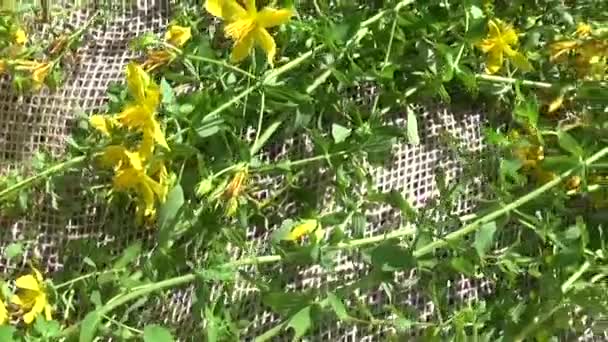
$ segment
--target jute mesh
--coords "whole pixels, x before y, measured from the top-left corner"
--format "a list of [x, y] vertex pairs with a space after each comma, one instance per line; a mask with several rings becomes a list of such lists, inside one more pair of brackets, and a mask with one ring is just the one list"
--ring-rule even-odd
[[[38, 94], [17, 95], [10, 87], [8, 78], [0, 83], [0, 171], [4, 173], [28, 162], [36, 151], [47, 151], [58, 157], [63, 154], [76, 117], [82, 113], [96, 113], [103, 109], [108, 86], [113, 82], [123, 82], [125, 65], [137, 56], [127, 48], [133, 38], [145, 32], [161, 33], [170, 19], [169, 6], [163, 2], [147, 1], [127, 8], [100, 26], [93, 26], [83, 46], [78, 52], [79, 59], [62, 86], [56, 91], [44, 90]], [[92, 176], [84, 171], [64, 176], [62, 181], [71, 185], [67, 192], [69, 196], [56, 204], [41, 194], [36, 206], [26, 216], [15, 219], [0, 215], [0, 250], [15, 241], [28, 241], [26, 256], [18, 260], [0, 259], [0, 268], [4, 271], [23, 268], [30, 255], [40, 259], [48, 272], [52, 273], [68, 267], [80, 267], [82, 262], [75, 246], [90, 246], [119, 252], [135, 240], [153, 242], [153, 233], [132, 227], [129, 219], [115, 215], [83, 190]], [[438, 195], [436, 181], [437, 171], [442, 169], [448, 180], [457, 181], [463, 167], [442, 141], [442, 135], [447, 132], [469, 151], [481, 151], [483, 147], [481, 130], [483, 115], [477, 112], [456, 112], [442, 107], [428, 106], [417, 109], [421, 143], [416, 146], [401, 143], [395, 146], [391, 159], [373, 172], [375, 185], [379, 191], [399, 191], [419, 209]], [[317, 266], [284, 269], [280, 266], [260, 267], [259, 272], [284, 272], [291, 276], [285, 287], [288, 291], [329, 287], [333, 284], [353, 282], [370, 272], [359, 254], [350, 252], [337, 255], [335, 270], [328, 272]], [[190, 286], [165, 293], [156, 299], [154, 317], [142, 317], [140, 324], [160, 323], [170, 326], [184, 340], [200, 340], [201, 328], [196, 328], [192, 319], [194, 288]], [[258, 292], [244, 281], [237, 281], [235, 290], [229, 300], [231, 305], [238, 308], [239, 319], [252, 322], [245, 332], [245, 339], [249, 339], [266, 331], [278, 323], [280, 318], [263, 305]], [[383, 341], [390, 332], [387, 328], [369, 327], [322, 320], [310, 334], [310, 340], [337, 341]], [[436, 313], [432, 302], [417, 290], [415, 271], [396, 275], [398, 287], [393, 289], [392, 305], [415, 308], [420, 321], [431, 321]], [[463, 276], [446, 283], [448, 302], [453, 303], [466, 303], [492, 293], [492, 280], [469, 279]], [[376, 206], [368, 211], [365, 237], [395, 230], [403, 221], [399, 212], [389, 206]], [[275, 161], [294, 154], [304, 156], [312, 152], [308, 137], [302, 136], [264, 149], [262, 160]], [[247, 233], [248, 250], [235, 250], [235, 257], [253, 252], [269, 252], [269, 242], [273, 227], [251, 227]], [[475, 198], [483, 184], [480, 177], [468, 183], [452, 215], [460, 216], [472, 212], [475, 207]], [[360, 300], [372, 306], [375, 316], [391, 318], [385, 307], [389, 300], [385, 291], [378, 289], [369, 293], [360, 293], [347, 301]], [[320, 170], [307, 180], [325, 200], [321, 204], [327, 211], [332, 205], [325, 189], [333, 180], [328, 172]], [[256, 180], [260, 198], [268, 197], [284, 180], [280, 177], [261, 177]], [[92, 12], [79, 10], [72, 13], [68, 22], [71, 27], [77, 27], [88, 19]], [[295, 201], [288, 201], [278, 214], [286, 218], [295, 212]], [[405, 127], [406, 115], [397, 115], [394, 123]], [[277, 340], [289, 340], [289, 334], [282, 334]]]

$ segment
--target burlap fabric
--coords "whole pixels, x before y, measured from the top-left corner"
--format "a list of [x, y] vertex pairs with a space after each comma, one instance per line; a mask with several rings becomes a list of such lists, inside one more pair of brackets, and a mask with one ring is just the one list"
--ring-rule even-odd
[[[123, 82], [125, 64], [135, 56], [127, 47], [133, 38], [145, 32], [161, 33], [170, 19], [169, 5], [161, 1], [149, 2], [126, 7], [104, 24], [92, 27], [83, 47], [78, 52], [79, 57], [61, 88], [52, 92], [46, 89], [37, 94], [19, 95], [12, 91], [6, 78], [0, 84], [0, 172], [6, 172], [29, 161], [36, 151], [48, 151], [58, 157], [64, 153], [68, 137], [78, 114], [99, 112], [107, 99], [106, 91], [111, 82]], [[10, 219], [0, 214], [0, 250], [15, 241], [28, 241], [25, 258], [15, 261], [0, 260], [1, 271], [23, 267], [31, 255], [41, 259], [48, 273], [82, 264], [74, 241], [118, 252], [135, 240], [152, 240], [152, 233], [129, 227], [125, 217], [119, 222], [96, 202], [86, 202], [87, 195], [82, 186], [87, 177], [87, 173], [67, 176], [65, 182], [76, 183], [67, 199], [55, 203], [42, 195], [37, 206], [24, 217]], [[418, 146], [403, 144], [395, 145], [392, 159], [374, 171], [375, 186], [382, 191], [398, 190], [417, 207], [422, 207], [437, 194], [436, 178], [438, 170], [443, 170], [449, 180], [458, 179], [462, 167], [441, 138], [447, 133], [456, 138], [467, 151], [480, 151], [483, 147], [481, 131], [482, 115], [474, 112], [456, 113], [439, 106], [418, 109], [418, 117], [421, 142]], [[168, 292], [156, 300], [157, 309], [154, 317], [142, 317], [140, 324], [160, 323], [176, 329], [183, 340], [196, 340], [201, 328], [195, 330], [192, 318], [193, 287]], [[329, 273], [318, 267], [290, 270], [294, 276], [286, 286], [288, 291], [329, 286], [338, 282], [351, 282], [369, 272], [356, 253], [339, 255], [336, 269]], [[238, 307], [239, 319], [251, 321], [245, 336], [259, 335], [275, 325], [280, 318], [264, 308], [257, 291], [244, 282], [237, 282], [237, 289], [229, 300], [233, 307]], [[323, 321], [315, 327], [310, 339], [316, 341], [383, 341], [389, 332], [385, 329]], [[416, 307], [421, 321], [432, 320], [435, 313], [432, 302], [416, 291], [416, 273], [400, 274], [400, 288], [395, 289], [391, 303]], [[491, 292], [492, 282], [462, 277], [447, 284], [449, 301], [465, 303]], [[368, 211], [365, 235], [369, 236], [393, 230], [401, 224], [401, 213], [387, 206], [379, 206]], [[264, 153], [266, 160], [279, 160], [289, 153], [306, 154], [309, 146], [305, 137], [291, 139], [283, 145], [269, 147]], [[474, 199], [480, 188], [481, 179], [473, 179], [458, 202], [454, 215], [463, 215], [472, 211], [475, 205]], [[268, 243], [271, 232], [267, 227], [252, 227], [247, 234], [251, 251], [268, 251]], [[388, 300], [386, 293], [380, 289], [371, 293], [361, 294], [361, 300], [375, 308], [374, 314], [389, 318], [390, 313], [382, 311]], [[74, 28], [85, 22], [93, 11], [78, 10], [70, 15], [69, 25]], [[258, 178], [258, 184], [267, 194], [277, 187], [282, 178]], [[332, 180], [322, 171], [309, 180], [320, 188]], [[395, 119], [398, 124], [405, 125], [405, 115], [400, 115]], [[289, 203], [282, 209], [287, 217], [291, 207]], [[72, 210], [65, 210], [68, 205], [73, 206]]]

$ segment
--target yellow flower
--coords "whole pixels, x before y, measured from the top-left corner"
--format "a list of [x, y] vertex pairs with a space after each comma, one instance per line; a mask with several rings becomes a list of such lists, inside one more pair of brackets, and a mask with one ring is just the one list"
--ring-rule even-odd
[[569, 41], [562, 41], [551, 44], [550, 48], [551, 54], [550, 61], [560, 61], [572, 51], [573, 51], [578, 47], [579, 43], [575, 41], [571, 40]]
[[117, 117], [117, 121], [124, 127], [141, 131], [143, 134], [142, 148], [141, 152], [145, 160], [149, 157], [153, 149], [154, 141], [169, 150], [169, 148], [162, 130], [159, 123], [155, 117], [155, 111], [160, 102], [160, 91], [158, 86], [151, 80], [149, 76], [141, 67], [134, 63], [130, 63], [127, 68], [127, 84], [131, 94], [135, 97], [135, 102], [128, 105]]
[[134, 167], [128, 167], [130, 168], [119, 169], [115, 174], [113, 182], [113, 189], [120, 191], [133, 191], [137, 196], [138, 202], [136, 210], [138, 216], [149, 217], [154, 217], [156, 212], [155, 206], [157, 198], [161, 202], [165, 201], [166, 192], [161, 184], [153, 179], [145, 173], [143, 169], [138, 169]]
[[3, 300], [0, 299], [0, 325], [3, 325], [7, 323], [9, 319], [8, 312], [8, 311], [5, 304]]
[[268, 63], [272, 66], [276, 53], [276, 44], [273, 38], [266, 29], [286, 23], [294, 15], [294, 11], [290, 9], [277, 9], [266, 7], [259, 11], [256, 8], [255, 0], [245, 0], [245, 5], [244, 9], [236, 0], [207, 0], [205, 4], [206, 10], [213, 15], [229, 22], [225, 29], [226, 36], [234, 40], [234, 44], [231, 56], [232, 62], [240, 62], [250, 54], [255, 42], [266, 52]]
[[52, 319], [51, 313], [52, 309], [48, 301], [45, 285], [41, 274], [37, 269], [33, 268], [33, 274], [20, 277], [16, 279], [15, 284], [17, 288], [16, 294], [11, 298], [11, 302], [19, 307], [24, 311], [30, 310], [23, 315], [23, 319], [26, 324], [31, 324], [37, 316], [44, 312], [44, 317], [47, 321]]
[[141, 155], [137, 152], [128, 151], [125, 147], [117, 145], [112, 145], [105, 148], [102, 154], [101, 159], [102, 165], [114, 168], [115, 172], [113, 180], [113, 188], [117, 191], [124, 192], [133, 191], [137, 197], [137, 212], [139, 217], [153, 217], [155, 214], [155, 204], [157, 199], [162, 203], [166, 198], [168, 190], [168, 175], [164, 163], [159, 163], [150, 168], [150, 174], [159, 176], [159, 181], [157, 181], [148, 174], [147, 175]]
[[493, 74], [500, 70], [503, 64], [505, 55], [517, 67], [523, 71], [531, 71], [533, 68], [524, 55], [512, 48], [518, 45], [518, 35], [511, 25], [505, 23], [497, 19], [491, 19], [488, 23], [489, 32], [488, 37], [480, 42], [478, 46], [484, 53], [488, 54], [487, 60], [486, 73]]
[[293, 241], [301, 239], [317, 229], [319, 225], [318, 221], [314, 219], [309, 219], [303, 221], [293, 228], [287, 236], [286, 240]]
[[184, 27], [176, 25], [171, 25], [165, 35], [165, 40], [169, 43], [177, 47], [183, 46], [191, 37], [191, 27]]
[[20, 45], [24, 45], [27, 41], [28, 40], [26, 32], [22, 29], [20, 28], [16, 30], [13, 35], [15, 43], [16, 43]]
[[575, 33], [580, 38], [584, 38], [590, 35], [592, 30], [591, 26], [589, 24], [583, 23], [578, 23], [577, 26]]

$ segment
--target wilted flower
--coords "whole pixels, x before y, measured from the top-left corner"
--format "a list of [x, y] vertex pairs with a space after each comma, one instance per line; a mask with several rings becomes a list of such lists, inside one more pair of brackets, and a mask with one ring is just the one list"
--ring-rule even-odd
[[213, 15], [229, 22], [225, 29], [226, 36], [234, 40], [234, 44], [231, 56], [232, 62], [238, 62], [243, 60], [249, 55], [255, 43], [256, 43], [266, 52], [268, 63], [272, 66], [276, 53], [276, 44], [273, 38], [267, 30], [267, 28], [278, 26], [287, 22], [294, 14], [293, 10], [289, 9], [277, 9], [266, 7], [259, 11], [256, 8], [255, 0], [246, 0], [244, 9], [236, 0], [207, 0], [205, 4], [206, 11]]

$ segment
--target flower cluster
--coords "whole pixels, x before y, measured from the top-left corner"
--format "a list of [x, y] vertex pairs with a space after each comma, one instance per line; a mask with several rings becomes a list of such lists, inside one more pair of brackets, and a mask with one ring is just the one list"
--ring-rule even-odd
[[551, 53], [551, 61], [558, 63], [564, 63], [573, 65], [579, 77], [584, 79], [599, 80], [604, 80], [606, 76], [606, 72], [608, 68], [608, 42], [607, 40], [594, 37], [592, 27], [584, 23], [579, 23], [575, 32], [573, 39], [563, 40], [553, 43], [550, 47]]
[[[91, 125], [104, 136], [113, 142], [105, 148], [101, 155], [101, 165], [114, 170], [113, 190], [135, 194], [138, 218], [151, 218], [155, 216], [157, 202], [163, 203], [168, 192], [169, 180], [167, 169], [164, 162], [155, 156], [156, 147], [160, 146], [166, 150], [169, 150], [162, 128], [156, 117], [156, 111], [160, 103], [160, 88], [141, 67], [133, 62], [127, 66], [127, 84], [133, 100], [127, 104], [121, 113], [112, 116], [102, 115], [93, 115], [90, 119]], [[129, 137], [135, 137], [136, 143], [130, 143]], [[118, 133], [126, 132], [127, 136], [122, 136]]]
[[[42, 316], [47, 320], [52, 320], [52, 308], [48, 300], [47, 289], [42, 275], [37, 269], [33, 268], [33, 274], [22, 276], [15, 280], [15, 285], [17, 289], [16, 293], [10, 299], [11, 303], [15, 305], [18, 311], [22, 315], [23, 321], [27, 324], [31, 324], [38, 316]], [[9, 322], [9, 312], [4, 302], [0, 299], [0, 326]]]

